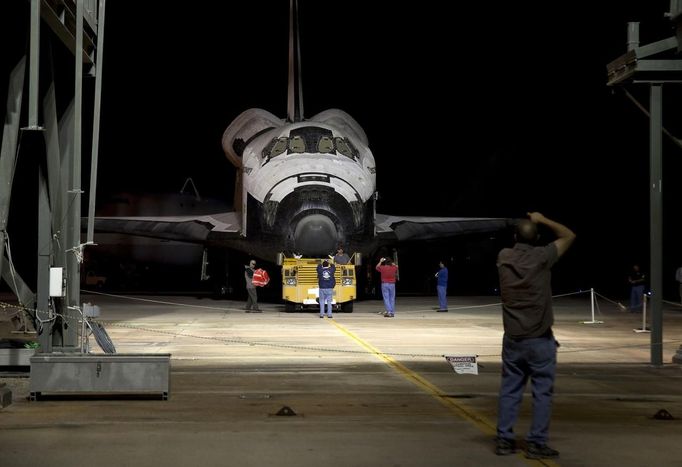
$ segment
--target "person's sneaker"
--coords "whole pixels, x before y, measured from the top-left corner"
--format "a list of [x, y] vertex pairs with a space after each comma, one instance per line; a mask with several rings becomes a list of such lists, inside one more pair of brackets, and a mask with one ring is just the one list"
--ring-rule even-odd
[[324, 318], [324, 315], [320, 315], [319, 318], [322, 318], [320, 319]]
[[515, 441], [499, 438], [496, 441], [495, 454], [500, 456], [513, 454], [517, 452], [516, 445]]
[[329, 320], [330, 319], [333, 319], [333, 316], [332, 315], [328, 315]]
[[436, 311], [441, 312], [448, 312], [448, 309], [439, 309]]
[[551, 448], [545, 444], [540, 444], [532, 442], [528, 442], [526, 450], [526, 457], [530, 459], [553, 459], [559, 457], [559, 452]]

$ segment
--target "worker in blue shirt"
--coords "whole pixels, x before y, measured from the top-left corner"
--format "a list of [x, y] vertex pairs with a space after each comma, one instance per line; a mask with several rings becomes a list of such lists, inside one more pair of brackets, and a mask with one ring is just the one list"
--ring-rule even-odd
[[320, 318], [323, 318], [325, 313], [325, 303], [328, 303], [327, 312], [328, 318], [332, 318], [332, 311], [333, 291], [336, 283], [335, 280], [335, 265], [326, 260], [321, 263], [323, 264], [318, 264], [317, 269], [319, 292]]
[[440, 261], [439, 266], [439, 271], [434, 275], [437, 279], [437, 291], [439, 303], [439, 307], [438, 312], [448, 312], [447, 301], [448, 270], [443, 261]]

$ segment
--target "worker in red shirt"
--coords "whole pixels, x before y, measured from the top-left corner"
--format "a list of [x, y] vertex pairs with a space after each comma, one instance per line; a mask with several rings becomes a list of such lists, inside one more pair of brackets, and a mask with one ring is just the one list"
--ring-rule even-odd
[[392, 259], [382, 257], [380, 261], [376, 266], [376, 270], [380, 272], [381, 278], [381, 286], [382, 294], [386, 311], [383, 316], [386, 317], [394, 317], [395, 309], [395, 287], [398, 270], [398, 266], [394, 264]]

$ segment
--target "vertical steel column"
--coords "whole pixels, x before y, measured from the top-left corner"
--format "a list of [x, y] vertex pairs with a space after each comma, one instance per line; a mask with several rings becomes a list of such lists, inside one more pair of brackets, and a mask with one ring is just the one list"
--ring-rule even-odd
[[88, 218], [87, 231], [87, 243], [93, 243], [94, 239], [94, 220], [97, 184], [98, 155], [99, 139], [100, 117], [101, 92], [103, 57], [104, 30], [105, 10], [106, 0], [99, 0], [97, 31], [97, 41], [96, 58], [94, 62], [95, 70], [95, 88], [93, 124], [93, 133], [91, 159], [91, 166], [89, 196]]
[[[38, 205], [38, 250], [36, 287], [37, 291], [35, 304], [36, 312], [36, 321], [44, 320], [49, 324], [42, 330], [39, 325], [37, 331], [42, 333], [38, 337], [42, 352], [52, 352], [52, 339], [51, 334], [53, 323], [48, 320], [50, 254], [51, 230], [51, 222], [44, 175], [39, 168], [38, 172], [39, 182]], [[40, 52], [40, 28], [41, 24], [40, 11], [41, 0], [31, 0], [31, 14], [29, 84], [28, 130], [40, 130], [44, 129], [38, 124], [39, 106], [39, 74]]]
[[69, 252], [67, 256], [67, 305], [64, 310], [68, 327], [64, 331], [64, 346], [75, 350], [78, 346], [78, 321], [81, 317], [79, 312], [75, 308], [80, 306], [80, 265], [76, 254], [80, 252], [81, 196], [81, 154], [82, 140], [81, 136], [82, 118], [83, 44], [83, 0], [78, 0], [76, 16], [75, 77], [73, 144], [73, 151], [70, 163], [69, 183], [65, 185], [69, 188], [67, 239], [67, 243]]
[[49, 284], [51, 260], [52, 231], [51, 229], [49, 199], [48, 190], [45, 173], [39, 168], [38, 178], [39, 189], [38, 202], [38, 245], [37, 282], [36, 315], [37, 321], [42, 321], [47, 324], [36, 330], [39, 332], [38, 337], [42, 353], [48, 353], [52, 352], [52, 331], [54, 323], [49, 319], [53, 317], [53, 313], [49, 307]]
[[31, 15], [30, 38], [29, 81], [29, 112], [28, 129], [39, 129], [38, 120], [39, 68], [40, 46], [40, 0], [31, 0]]
[[662, 366], [662, 216], [662, 87], [661, 83], [652, 83], [650, 88], [650, 206], [650, 284], [652, 293], [651, 300], [651, 365]]

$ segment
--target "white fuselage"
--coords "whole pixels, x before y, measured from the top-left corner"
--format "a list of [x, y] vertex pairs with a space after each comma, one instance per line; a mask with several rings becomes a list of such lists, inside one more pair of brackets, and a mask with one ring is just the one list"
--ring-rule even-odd
[[237, 117], [226, 130], [222, 140], [226, 155], [240, 171], [241, 183], [240, 199], [243, 237], [261, 235], [263, 240], [271, 239], [270, 249], [291, 250], [308, 255], [325, 255], [335, 250], [335, 245], [351, 239], [374, 235], [374, 195], [376, 187], [375, 162], [363, 130], [354, 119], [340, 109], [329, 109], [303, 121], [293, 123], [282, 120], [261, 109], [249, 109]]
[[[263, 150], [275, 138], [288, 138], [292, 129], [313, 126], [328, 129], [337, 138], [347, 137], [330, 126], [314, 122], [302, 122], [271, 130], [257, 137], [244, 151], [243, 157], [244, 171], [244, 190], [259, 202], [271, 201], [280, 202], [296, 188], [308, 185], [328, 186], [350, 203], [357, 201], [367, 202], [376, 190], [375, 163], [371, 151], [359, 141], [352, 141], [358, 151], [358, 158], [352, 158], [339, 154], [312, 152], [295, 153], [287, 151], [273, 158], [264, 157]], [[304, 176], [317, 175], [328, 176], [328, 181], [324, 179]]]

